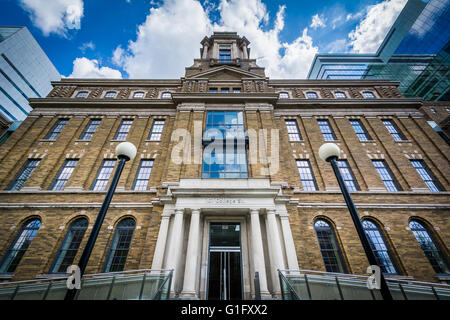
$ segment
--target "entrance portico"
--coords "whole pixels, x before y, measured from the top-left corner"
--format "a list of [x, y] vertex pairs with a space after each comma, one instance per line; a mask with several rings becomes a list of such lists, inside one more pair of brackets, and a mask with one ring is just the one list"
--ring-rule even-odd
[[[174, 269], [174, 280], [172, 284], [172, 295], [188, 299], [253, 299], [255, 294], [254, 281], [255, 272], [259, 273], [261, 296], [265, 298], [280, 297], [281, 293], [276, 269], [298, 269], [298, 263], [285, 204], [289, 198], [282, 194], [280, 186], [271, 185], [269, 179], [181, 179], [179, 184], [170, 186], [166, 195], [159, 198], [164, 206], [157, 242], [153, 259], [152, 269]], [[236, 287], [236, 281], [240, 281], [241, 285]]]

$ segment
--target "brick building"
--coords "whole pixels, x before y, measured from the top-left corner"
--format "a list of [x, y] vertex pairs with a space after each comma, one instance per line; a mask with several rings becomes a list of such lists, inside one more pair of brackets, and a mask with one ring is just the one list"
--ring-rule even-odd
[[[403, 97], [397, 89], [398, 83], [381, 80], [271, 80], [250, 56], [249, 40], [234, 33], [215, 33], [201, 41], [200, 56], [179, 80], [144, 80], [64, 79], [53, 83], [54, 88], [46, 98], [29, 99], [34, 111], [0, 148], [0, 258], [0, 278], [6, 281], [52, 277], [78, 261], [106, 192], [116, 161], [114, 149], [122, 140], [132, 142], [138, 149], [136, 158], [126, 164], [86, 271], [92, 273], [142, 269], [174, 269], [173, 294], [182, 298], [252, 298], [254, 294], [254, 274], [259, 273], [262, 297], [277, 297], [281, 294], [277, 269], [296, 269], [365, 274], [368, 263], [331, 167], [317, 156], [322, 143], [332, 141], [341, 147], [340, 166], [357, 208], [387, 277], [439, 282], [449, 280], [448, 245], [450, 240], [449, 207], [450, 147], [427, 122], [422, 100]], [[227, 152], [206, 152], [213, 142], [208, 129], [215, 129], [216, 134], [237, 134]], [[233, 159], [222, 164], [209, 161], [222, 158]]]

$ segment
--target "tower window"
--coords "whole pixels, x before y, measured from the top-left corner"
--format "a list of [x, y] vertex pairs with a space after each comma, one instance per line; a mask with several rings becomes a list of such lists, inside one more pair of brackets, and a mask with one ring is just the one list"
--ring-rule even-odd
[[104, 98], [111, 98], [111, 99], [116, 97], [116, 92], [114, 91], [108, 91], [104, 96]]
[[216, 88], [209, 88], [209, 93], [218, 93], [218, 89]]
[[345, 93], [345, 92], [340, 91], [336, 91], [335, 93], [334, 91], [334, 95], [336, 99], [346, 99], [347, 97]]
[[133, 97], [134, 98], [144, 98], [145, 94], [145, 93], [141, 91], [139, 92], [134, 92]]
[[171, 92], [163, 92], [161, 95], [161, 99], [171, 99], [172, 97], [172, 96]]
[[87, 98], [88, 96], [88, 91], [80, 91], [76, 94], [75, 98]]
[[287, 92], [280, 92], [279, 95], [279, 99], [289, 99], [289, 93]]
[[219, 49], [219, 62], [222, 63], [227, 63], [231, 62], [231, 50], [229, 49]]
[[318, 96], [316, 92], [306, 92], [306, 98], [309, 99], [318, 99]]
[[362, 93], [363, 97], [367, 99], [372, 99], [376, 98], [376, 97], [373, 92], [369, 91], [365, 91], [363, 92]]

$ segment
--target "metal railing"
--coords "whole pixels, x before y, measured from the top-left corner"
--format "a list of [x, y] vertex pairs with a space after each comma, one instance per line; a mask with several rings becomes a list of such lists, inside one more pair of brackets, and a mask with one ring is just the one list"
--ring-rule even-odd
[[[169, 299], [173, 270], [162, 270], [143, 269], [120, 272], [102, 273], [85, 275], [81, 280], [81, 287], [74, 299], [81, 300], [165, 300]], [[63, 300], [67, 291], [67, 275], [56, 278], [0, 283], [0, 300]]]
[[[380, 291], [376, 289], [369, 289], [367, 285], [368, 276], [337, 273], [324, 272], [308, 270], [278, 270], [279, 278], [283, 300], [382, 300]], [[386, 279], [388, 287], [394, 300], [450, 300], [450, 285], [438, 283], [425, 282], [395, 279], [386, 275]]]

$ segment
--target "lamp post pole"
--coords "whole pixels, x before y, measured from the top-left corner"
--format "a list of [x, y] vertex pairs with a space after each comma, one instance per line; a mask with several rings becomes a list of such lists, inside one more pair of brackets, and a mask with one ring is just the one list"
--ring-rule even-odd
[[[118, 145], [116, 149], [116, 153], [119, 160], [119, 163], [105, 198], [98, 214], [91, 233], [86, 244], [79, 262], [78, 266], [80, 270], [80, 280], [83, 275], [100, 230], [102, 224], [105, 217], [116, 188], [123, 169], [126, 162], [134, 158], [136, 154], [136, 149], [134, 145], [128, 142], [123, 142]], [[76, 288], [67, 290], [64, 300], [73, 300], [77, 292]]]
[[[378, 265], [376, 258], [370, 246], [369, 241], [363, 227], [355, 206], [339, 169], [337, 160], [339, 156], [340, 150], [338, 146], [330, 143], [325, 143], [319, 150], [319, 156], [324, 160], [330, 163], [335, 174], [352, 219], [370, 265]], [[384, 300], [393, 300], [385, 279], [381, 271], [380, 278], [380, 292]]]

